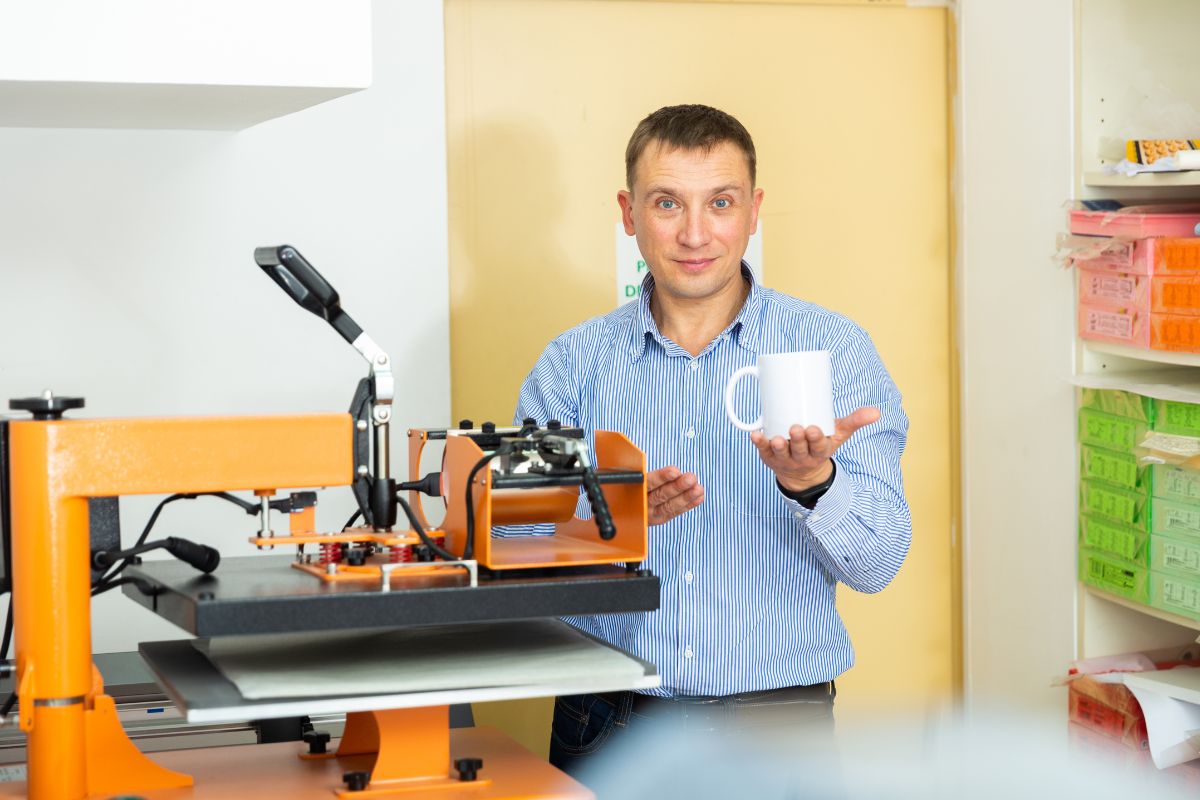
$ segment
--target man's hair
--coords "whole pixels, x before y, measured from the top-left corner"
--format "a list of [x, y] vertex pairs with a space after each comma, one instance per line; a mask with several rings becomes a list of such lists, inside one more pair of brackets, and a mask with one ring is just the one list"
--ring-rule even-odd
[[752, 138], [744, 126], [734, 117], [715, 108], [698, 104], [688, 104], [664, 107], [650, 114], [637, 125], [628, 143], [625, 158], [627, 186], [632, 190], [637, 162], [649, 145], [656, 142], [665, 149], [700, 150], [707, 152], [726, 142], [734, 143], [746, 156], [752, 187], [756, 179], [756, 154]]

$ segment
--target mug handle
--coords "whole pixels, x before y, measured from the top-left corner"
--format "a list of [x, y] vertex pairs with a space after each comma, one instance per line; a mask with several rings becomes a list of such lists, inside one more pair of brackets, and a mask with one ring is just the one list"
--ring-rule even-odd
[[734, 409], [733, 402], [733, 393], [739, 379], [745, 375], [753, 375], [758, 378], [758, 370], [756, 365], [749, 365], [739, 369], [732, 374], [727, 383], [724, 396], [726, 412], [732, 424], [739, 429], [749, 433], [762, 428], [763, 418], [761, 414], [753, 424], [747, 424], [739, 419]]

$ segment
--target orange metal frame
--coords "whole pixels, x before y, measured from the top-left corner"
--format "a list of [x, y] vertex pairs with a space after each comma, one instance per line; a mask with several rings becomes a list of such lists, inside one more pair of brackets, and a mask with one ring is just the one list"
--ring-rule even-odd
[[[472, 488], [475, 508], [475, 538], [473, 552], [480, 565], [494, 570], [640, 562], [646, 558], [648, 545], [647, 529], [648, 517], [645, 484], [602, 484], [618, 534], [610, 541], [600, 540], [594, 522], [574, 516], [580, 492], [576, 487], [493, 490], [491, 470], [480, 471]], [[447, 499], [447, 512], [441, 530], [428, 532], [445, 536], [446, 548], [457, 555], [464, 553], [467, 539], [465, 496], [467, 478], [472, 468], [485, 454], [469, 436], [448, 436], [442, 467], [443, 486]], [[619, 432], [597, 431], [595, 435], [595, 460], [597, 468], [646, 471], [645, 454]], [[492, 525], [536, 524], [555, 523], [553, 536], [491, 537]], [[419, 480], [421, 454], [428, 439], [426, 430], [409, 430], [409, 479]], [[413, 491], [410, 502], [422, 523], [426, 522], [420, 496]]]
[[275, 489], [347, 485], [353, 480], [352, 420], [348, 413], [292, 416], [11, 422], [12, 566], [20, 724], [28, 735], [28, 793], [33, 800], [79, 800], [91, 794], [126, 793], [192, 785], [190, 776], [164, 769], [139, 752], [126, 737], [91, 659], [90, 584], [88, 498], [119, 495], [244, 490], [272, 493]]

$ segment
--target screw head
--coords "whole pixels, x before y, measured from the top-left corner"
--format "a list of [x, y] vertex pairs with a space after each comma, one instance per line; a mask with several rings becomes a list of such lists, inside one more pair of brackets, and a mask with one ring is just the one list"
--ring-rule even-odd
[[366, 420], [358, 420], [356, 423], [356, 429], [361, 432], [367, 430], [368, 424]]
[[356, 470], [358, 476], [365, 477], [369, 472], [369, 468], [365, 465], [359, 465]]

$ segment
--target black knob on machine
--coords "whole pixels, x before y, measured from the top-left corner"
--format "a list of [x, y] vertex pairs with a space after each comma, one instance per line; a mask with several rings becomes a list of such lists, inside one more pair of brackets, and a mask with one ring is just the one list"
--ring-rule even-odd
[[328, 732], [320, 731], [311, 731], [303, 734], [303, 741], [308, 744], [309, 748], [308, 753], [314, 755], [327, 753], [327, 745], [331, 737]]
[[472, 420], [468, 419], [464, 419], [459, 421], [458, 425], [459, 429], [464, 430], [469, 430], [473, 429], [474, 425]]
[[370, 781], [371, 773], [363, 771], [344, 772], [343, 780], [349, 791], [362, 791], [366, 789]]
[[550, 430], [556, 431], [561, 430], [562, 426], [561, 421], [554, 419], [550, 419], [547, 423], [546, 427]]
[[43, 421], [61, 420], [65, 411], [84, 407], [84, 397], [55, 396], [50, 390], [46, 390], [41, 396], [10, 399], [9, 404], [10, 409], [28, 411], [32, 413], [34, 420]]
[[479, 758], [460, 758], [455, 761], [454, 764], [459, 773], [459, 779], [462, 781], [473, 781], [477, 779], [477, 774], [483, 765], [483, 760]]
[[496, 430], [496, 426], [494, 422], [488, 421], [483, 423], [482, 428], [482, 432], [486, 434], [494, 434]]

